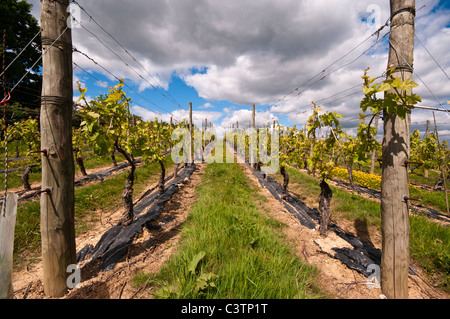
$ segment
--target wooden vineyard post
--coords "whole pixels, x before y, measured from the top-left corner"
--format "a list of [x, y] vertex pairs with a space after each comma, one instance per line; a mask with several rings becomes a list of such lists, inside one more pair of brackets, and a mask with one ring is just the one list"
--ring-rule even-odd
[[250, 145], [250, 151], [249, 153], [250, 157], [250, 161], [251, 167], [255, 170], [256, 170], [257, 164], [256, 143], [256, 119], [255, 104], [252, 104], [252, 114], [251, 131], [250, 140], [251, 138]]
[[[430, 120], [427, 120], [426, 128], [426, 132], [425, 136], [427, 139], [430, 135]], [[428, 177], [429, 175], [428, 169], [425, 168], [424, 171], [424, 177]]]
[[447, 188], [446, 179], [447, 181], [447, 175], [445, 169], [445, 163], [443, 159], [440, 141], [439, 139], [439, 135], [435, 116], [435, 112], [433, 110], [433, 115], [436, 135], [438, 144], [439, 156], [439, 167], [442, 175], [443, 181], [444, 189], [446, 204], [446, 210], [448, 215], [450, 216], [449, 210], [449, 206]]
[[68, 15], [67, 8], [70, 0], [61, 0], [57, 1], [43, 0], [41, 4], [41, 21], [42, 39], [43, 61], [42, 99], [40, 116], [41, 134], [41, 150], [45, 150], [42, 156], [42, 191], [40, 203], [43, 271], [43, 281], [45, 294], [50, 297], [61, 297], [67, 292], [67, 267], [76, 262], [74, 214], [74, 164], [72, 154], [72, 108], [73, 100], [72, 57], [72, 46], [71, 31], [66, 24]]
[[[376, 152], [376, 150], [373, 150], [371, 156], [370, 174], [374, 174], [375, 170]], [[376, 130], [375, 133], [375, 139], [376, 139], [378, 131], [379, 115], [380, 114], [376, 114], [375, 117], [374, 124], [375, 122], [374, 126]]]
[[206, 160], [204, 152], [207, 145], [207, 135], [208, 121], [206, 117], [205, 120], [205, 124], [203, 136], [202, 147], [202, 155], [203, 161], [207, 161]]
[[[409, 110], [404, 120], [394, 113], [389, 115], [385, 110], [383, 115], [384, 125], [384, 133], [382, 149], [381, 219], [382, 229], [381, 289], [384, 295], [390, 299], [408, 299], [409, 238], [410, 230], [408, 202], [405, 198], [409, 196], [408, 181], [408, 168], [405, 162], [410, 157], [410, 140], [411, 114]], [[391, 25], [388, 68], [396, 68], [392, 74], [393, 78], [399, 78], [403, 81], [412, 78], [413, 53], [414, 45], [415, 0], [390, 0], [391, 16]], [[386, 92], [397, 94], [394, 90]]]
[[16, 221], [17, 209], [18, 195], [14, 193], [7, 195], [1, 206], [0, 221], [0, 299], [12, 299], [13, 297], [12, 276], [13, 266], [14, 233]]
[[[169, 128], [170, 132], [174, 131], [173, 130], [173, 120], [172, 116], [170, 117]], [[173, 147], [173, 143], [172, 138], [170, 138], [169, 142], [169, 146], [171, 150]]]
[[189, 165], [192, 165], [194, 162], [194, 143], [193, 139], [194, 135], [193, 129], [192, 110], [192, 102], [189, 102], [189, 123], [190, 141], [190, 145], [189, 150], [190, 148], [189, 159]]
[[205, 118], [205, 122], [204, 135], [203, 145], [205, 148], [207, 144], [206, 143], [206, 133], [208, 129], [208, 122], [207, 118]]

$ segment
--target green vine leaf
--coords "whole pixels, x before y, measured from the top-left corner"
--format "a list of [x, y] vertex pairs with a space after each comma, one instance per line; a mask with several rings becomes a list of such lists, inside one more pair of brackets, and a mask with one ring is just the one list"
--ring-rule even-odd
[[188, 272], [194, 275], [195, 275], [196, 269], [200, 261], [205, 257], [206, 253], [203, 251], [200, 252], [194, 256], [188, 266]]

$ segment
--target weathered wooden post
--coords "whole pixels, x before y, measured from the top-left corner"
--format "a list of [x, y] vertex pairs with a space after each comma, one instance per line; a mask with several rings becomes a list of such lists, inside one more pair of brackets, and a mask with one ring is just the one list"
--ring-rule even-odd
[[251, 167], [255, 170], [256, 170], [257, 164], [256, 139], [257, 139], [256, 128], [256, 117], [255, 104], [252, 104], [252, 120], [251, 124], [250, 145], [250, 153], [249, 151], [250, 157], [250, 161]]
[[[430, 125], [431, 121], [429, 120], [427, 120], [426, 125], [426, 132], [425, 136], [427, 139], [430, 135]], [[428, 177], [429, 176], [429, 172], [428, 169], [425, 168], [424, 171], [424, 177]]]
[[440, 169], [443, 181], [444, 191], [446, 203], [446, 210], [448, 215], [450, 215], [449, 210], [448, 194], [446, 180], [447, 182], [447, 174], [445, 168], [445, 163], [443, 163], [443, 159], [441, 145], [435, 116], [435, 112], [433, 110], [433, 115], [435, 130], [437, 140], [438, 144], [439, 156], [439, 169]]
[[[376, 150], [373, 150], [371, 154], [371, 161], [370, 170], [370, 174], [374, 174], [375, 170], [376, 152]], [[376, 114], [375, 117], [374, 126], [376, 130], [375, 133], [375, 139], [376, 139], [378, 131], [379, 115], [380, 114]]]
[[189, 161], [189, 165], [192, 165], [194, 162], [194, 140], [193, 142], [194, 135], [193, 128], [192, 109], [192, 102], [189, 102], [189, 123], [190, 141], [190, 148]]
[[66, 24], [68, 16], [67, 11], [69, 0], [41, 0], [41, 7], [42, 51], [47, 53], [43, 56], [43, 70], [41, 110], [40, 115], [41, 139], [41, 148], [44, 152], [42, 156], [42, 191], [40, 203], [43, 271], [43, 281], [45, 294], [50, 297], [62, 297], [68, 289], [66, 282], [68, 276], [67, 267], [76, 262], [74, 215], [74, 164], [72, 154], [72, 108], [73, 100], [72, 57], [72, 46], [71, 31]]
[[202, 156], [203, 162], [206, 161], [204, 154], [205, 149], [207, 145], [207, 139], [208, 121], [206, 117], [204, 125], [205, 123], [202, 139]]
[[14, 234], [17, 211], [18, 195], [14, 193], [7, 195], [2, 204], [0, 216], [0, 299], [13, 299], [13, 294], [12, 279], [13, 261]]
[[[409, 254], [409, 239], [410, 229], [408, 204], [406, 198], [409, 194], [408, 183], [408, 168], [405, 162], [410, 157], [410, 141], [411, 115], [409, 110], [404, 120], [395, 114], [389, 115], [385, 110], [383, 115], [384, 125], [384, 135], [382, 149], [382, 181], [381, 190], [382, 194], [381, 205], [382, 241], [381, 280], [382, 293], [389, 298], [398, 298], [403, 299], [408, 298], [408, 270], [410, 261]], [[390, 44], [389, 51], [388, 68], [396, 68], [392, 76], [404, 80], [412, 78], [413, 53], [414, 45], [415, 0], [390, 0], [391, 20]], [[386, 92], [397, 94], [394, 90]]]

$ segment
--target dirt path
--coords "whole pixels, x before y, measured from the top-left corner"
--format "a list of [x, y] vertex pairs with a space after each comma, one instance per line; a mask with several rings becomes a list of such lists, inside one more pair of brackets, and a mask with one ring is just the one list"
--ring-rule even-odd
[[[260, 188], [259, 193], [263, 195], [267, 200], [266, 204], [259, 203], [262, 207], [261, 212], [286, 224], [284, 232], [287, 237], [289, 242], [294, 248], [298, 256], [305, 262], [309, 264], [314, 265], [320, 270], [320, 276], [321, 280], [316, 284], [324, 291], [329, 292], [329, 298], [367, 299], [378, 299], [383, 297], [380, 288], [373, 287], [369, 287], [367, 278], [361, 274], [349, 268], [336, 259], [324, 254], [324, 251], [330, 250], [333, 247], [347, 247], [351, 248], [348, 243], [343, 240], [334, 233], [330, 231], [326, 238], [320, 236], [318, 230], [311, 230], [301, 225], [298, 219], [291, 215], [280, 202], [273, 197], [267, 189], [261, 188], [257, 179], [245, 164], [240, 164], [249, 179], [252, 180], [256, 187]], [[412, 299], [449, 299], [448, 295], [436, 290], [425, 281], [426, 276], [417, 268], [417, 276], [409, 276], [409, 297]], [[336, 223], [347, 232], [351, 233], [356, 236], [358, 232], [353, 223], [342, 220], [337, 220]], [[369, 230], [373, 242], [376, 248], [381, 249], [380, 234], [374, 233], [374, 229]]]
[[[95, 265], [86, 261], [80, 263], [82, 282], [79, 288], [72, 289], [64, 298], [73, 299], [116, 299], [151, 298], [147, 289], [143, 295], [140, 291], [142, 287], [134, 287], [132, 280], [133, 275], [140, 271], [147, 273], [156, 273], [175, 250], [180, 237], [178, 233], [197, 197], [195, 189], [200, 183], [206, 165], [199, 164], [187, 184], [180, 184], [180, 189], [168, 202], [159, 218], [153, 222], [154, 230], [149, 231], [145, 228], [142, 235], [133, 242], [128, 251], [125, 259], [121, 260], [112, 271], [103, 272], [96, 269]], [[30, 268], [13, 274], [13, 285], [16, 299], [45, 299], [42, 283], [42, 266], [40, 262]], [[95, 245], [105, 231], [118, 222], [123, 214], [122, 210], [118, 210], [113, 214], [103, 213], [103, 217], [87, 232], [77, 237], [76, 242], [78, 249], [90, 244]], [[150, 189], [156, 185], [150, 185], [147, 189]]]

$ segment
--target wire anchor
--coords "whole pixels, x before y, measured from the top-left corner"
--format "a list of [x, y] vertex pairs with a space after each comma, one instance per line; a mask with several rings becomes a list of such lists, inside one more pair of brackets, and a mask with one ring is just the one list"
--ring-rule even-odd
[[405, 159], [403, 163], [403, 167], [404, 165], [405, 167], [410, 164], [422, 165], [426, 164], [422, 162], [417, 162], [409, 161]]
[[402, 197], [402, 201], [406, 201], [404, 202], [411, 201], [417, 201], [422, 202], [422, 200], [420, 199], [415, 198], [411, 198], [406, 195], [403, 195]]

